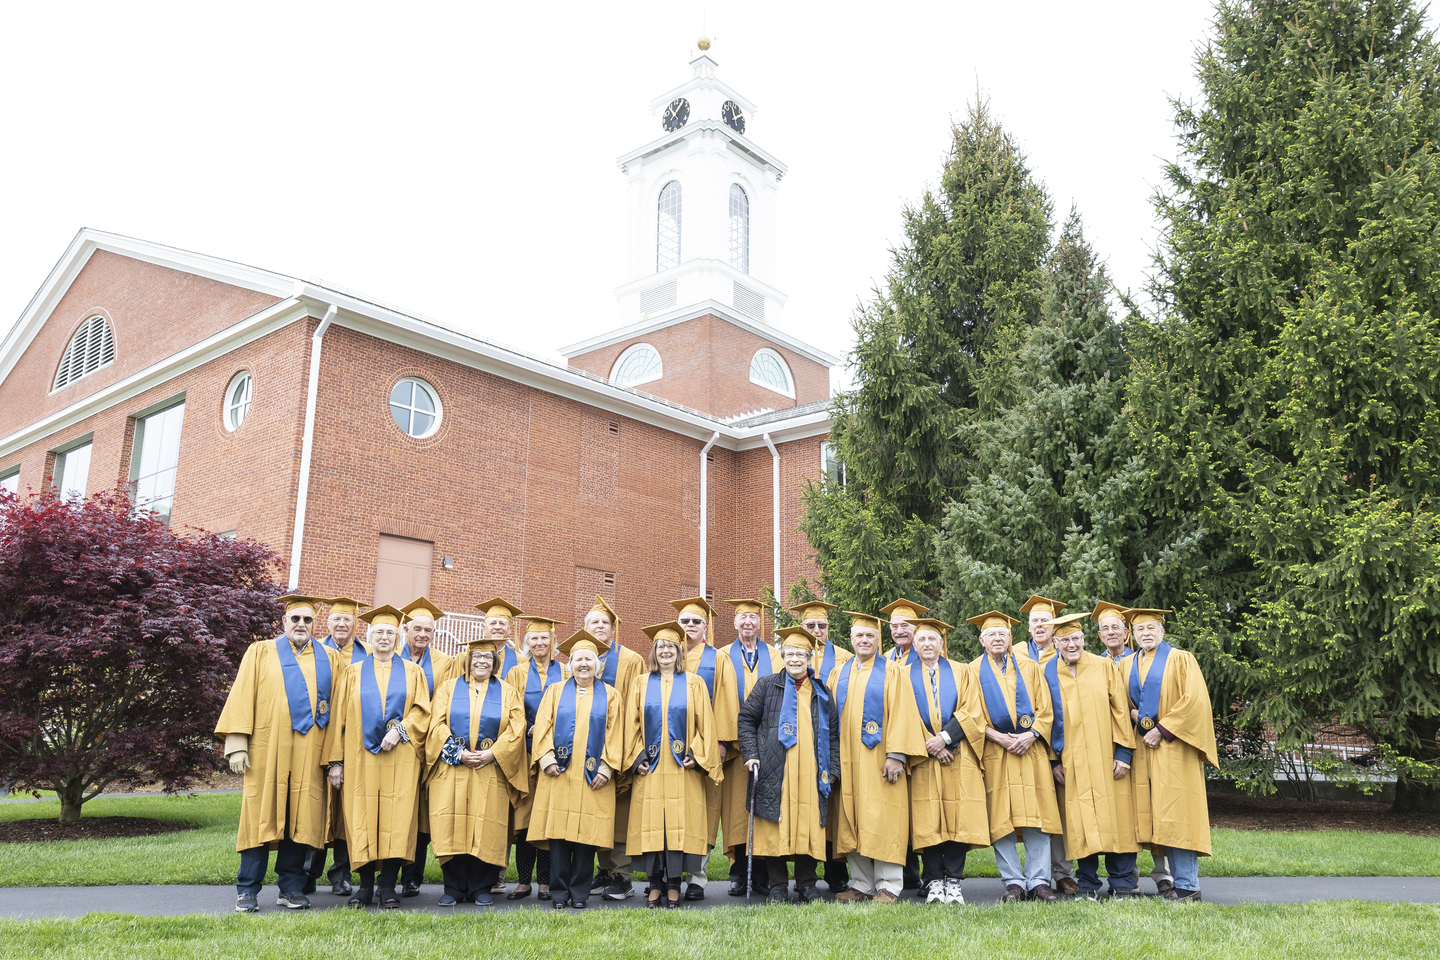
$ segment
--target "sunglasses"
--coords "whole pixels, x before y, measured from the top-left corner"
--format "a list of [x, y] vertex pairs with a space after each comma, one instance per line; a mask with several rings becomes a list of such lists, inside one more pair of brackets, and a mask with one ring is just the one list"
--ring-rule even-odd
[[694, 618], [683, 618], [677, 621], [683, 626], [689, 626], [700, 625], [704, 623], [704, 619]]
[[292, 624], [299, 624], [301, 623], [310, 624], [316, 619], [312, 616], [291, 615], [289, 619]]

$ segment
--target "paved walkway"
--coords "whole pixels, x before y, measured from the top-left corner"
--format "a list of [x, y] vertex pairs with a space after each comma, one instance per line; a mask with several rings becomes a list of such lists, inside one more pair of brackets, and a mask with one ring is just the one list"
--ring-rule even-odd
[[[95, 911], [152, 916], [231, 913], [235, 904], [233, 887], [192, 885], [17, 888], [0, 888], [0, 917], [19, 919], [82, 916]], [[1207, 902], [1225, 905], [1245, 903], [1297, 903], [1328, 900], [1440, 903], [1440, 877], [1286, 878], [1203, 878], [1202, 892]], [[498, 901], [494, 907], [440, 908], [437, 901], [443, 891], [439, 885], [426, 885], [418, 897], [402, 900], [402, 911], [451, 914], [553, 908], [532, 898], [517, 902]], [[967, 904], [997, 905], [1004, 889], [998, 879], [976, 878], [964, 882]], [[686, 905], [688, 909], [744, 905], [744, 899], [725, 896], [726, 883], [711, 880], [706, 901]], [[644, 883], [636, 883], [636, 898], [618, 903], [591, 896], [589, 906], [593, 909], [633, 909], [640, 906]], [[315, 909], [333, 909], [343, 906], [346, 900], [330, 895], [326, 886], [310, 898]], [[262, 913], [292, 913], [274, 905], [276, 888], [268, 886], [261, 893]], [[1150, 894], [1154, 887], [1145, 879], [1141, 889]], [[908, 895], [902, 903], [915, 903]], [[1096, 909], [1112, 908], [1097, 903]]]

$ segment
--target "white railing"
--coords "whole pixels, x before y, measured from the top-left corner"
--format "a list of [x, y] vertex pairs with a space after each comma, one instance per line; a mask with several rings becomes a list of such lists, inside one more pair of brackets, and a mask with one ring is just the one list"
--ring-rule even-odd
[[484, 617], [478, 614], [447, 613], [436, 622], [432, 645], [440, 652], [452, 657], [456, 655], [460, 644], [472, 642], [482, 639], [484, 634]]

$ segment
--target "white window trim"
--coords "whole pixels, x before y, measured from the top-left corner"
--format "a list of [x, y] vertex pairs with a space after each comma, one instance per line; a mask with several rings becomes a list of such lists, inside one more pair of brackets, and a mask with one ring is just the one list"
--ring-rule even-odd
[[[242, 426], [249, 413], [254, 401], [254, 376], [249, 370], [241, 370], [234, 375], [227, 385], [223, 398], [223, 405], [222, 416], [225, 429], [229, 432], [234, 432]], [[246, 412], [239, 422], [235, 421], [234, 416], [235, 408], [232, 404], [231, 400], [234, 391], [242, 378], [248, 379], [250, 386], [249, 394], [245, 403]]]
[[[611, 368], [609, 379], [618, 385], [627, 388], [633, 387], [657, 381], [664, 377], [664, 368], [663, 357], [656, 347], [646, 342], [641, 342], [632, 345], [624, 350], [617, 358]], [[616, 378], [624, 363], [630, 356], [643, 350], [648, 350], [654, 353], [659, 364], [659, 372], [653, 376], [621, 384]]]
[[[114, 330], [109, 317], [102, 313], [90, 315], [76, 327], [67, 343], [51, 383], [50, 394], [56, 393], [91, 375], [112, 365], [115, 361], [116, 349]], [[79, 372], [72, 376], [67, 375], [64, 383], [58, 382], [65, 369], [76, 365], [73, 353], [78, 345], [85, 346], [92, 328], [98, 322], [103, 331], [103, 338], [99, 346], [102, 356], [108, 347], [109, 357], [90, 370], [85, 369], [88, 351], [79, 357]]]
[[[749, 381], [770, 391], [779, 393], [791, 399], [795, 398], [795, 384], [793, 372], [783, 357], [776, 351], [767, 347], [761, 347], [751, 358]], [[787, 379], [788, 390], [779, 390], [773, 385], [759, 379], [753, 374], [755, 358], [762, 354], [767, 354], [778, 362]]]
[[443, 405], [438, 390], [429, 382], [421, 377], [413, 376], [405, 376], [396, 381], [387, 392], [385, 398], [385, 413], [390, 416], [390, 421], [394, 424], [394, 419], [391, 409], [391, 399], [395, 386], [405, 382], [410, 382], [426, 389], [434, 403], [434, 421], [429, 430], [420, 435], [414, 435], [402, 430], [402, 435], [417, 440], [423, 440], [434, 436], [438, 431], [443, 421]]
[[13, 478], [15, 483], [15, 488], [12, 492], [15, 496], [19, 497], [19, 478], [21, 469], [20, 465], [16, 465], [8, 470], [0, 470], [0, 489], [5, 489], [5, 484]]

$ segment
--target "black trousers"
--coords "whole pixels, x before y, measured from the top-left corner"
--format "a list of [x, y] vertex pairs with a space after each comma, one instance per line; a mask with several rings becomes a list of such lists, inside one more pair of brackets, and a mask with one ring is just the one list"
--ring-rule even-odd
[[953, 841], [945, 841], [917, 852], [923, 856], [923, 872], [921, 877], [925, 885], [935, 880], [954, 879], [958, 880], [963, 878], [964, 868], [968, 846], [962, 843]]
[[489, 892], [499, 877], [501, 868], [497, 865], [487, 863], [472, 855], [456, 855], [441, 864], [444, 892], [458, 901], [465, 902], [472, 900], [477, 894]]
[[517, 838], [515, 845], [515, 859], [519, 884], [528, 886], [531, 882], [532, 869], [535, 873], [535, 883], [549, 886], [551, 882], [551, 850], [540, 850], [526, 841]]
[[820, 861], [809, 856], [797, 855], [794, 859], [794, 877], [797, 890], [803, 889], [818, 885], [818, 868]]
[[684, 853], [666, 850], [643, 854], [641, 861], [646, 869], [651, 889], [680, 889], [682, 873], [684, 869]]
[[413, 860], [402, 868], [400, 878], [402, 883], [423, 883], [423, 878], [430, 840], [430, 834], [417, 832], [417, 844]]
[[316, 881], [324, 872], [332, 887], [342, 880], [349, 882], [351, 875], [351, 869], [348, 854], [348, 846], [344, 838], [338, 838], [333, 842], [332, 864], [327, 872], [325, 869], [326, 851], [322, 849], [314, 852], [311, 857], [308, 873], [310, 881]]
[[549, 843], [551, 872], [550, 887], [553, 900], [557, 902], [580, 902], [588, 899], [594, 876], [596, 846], [561, 840], [551, 839]]
[[[737, 845], [734, 849], [736, 860], [730, 864], [729, 879], [732, 883], [738, 883], [743, 885], [746, 881], [746, 874], [748, 858], [748, 848], [743, 845]], [[766, 857], [756, 858], [752, 880], [752, 885], [754, 892], [762, 896], [767, 893], [770, 884]]]
[[919, 889], [921, 885], [921, 874], [920, 859], [917, 851], [908, 850], [903, 867], [903, 889]]
[[[275, 864], [279, 888], [284, 893], [300, 893], [305, 883], [306, 875], [304, 869], [305, 856], [312, 850], [286, 837], [279, 841]], [[259, 895], [270, 860], [268, 845], [262, 845], [240, 852], [240, 866], [237, 876], [237, 893], [242, 894]]]
[[[815, 886], [817, 882], [817, 873], [816, 868], [819, 862], [814, 858], [806, 856], [794, 856], [794, 877], [797, 890]], [[788, 888], [789, 878], [788, 859], [783, 857], [764, 858], [767, 866], [769, 886], [773, 887], [777, 885]]]
[[[379, 861], [372, 861], [360, 867], [356, 871], [359, 875], [361, 888], [378, 889], [384, 891], [393, 891], [396, 886], [397, 880], [403, 861], [398, 858], [390, 858]], [[377, 864], [378, 866], [378, 884], [377, 881]]]

